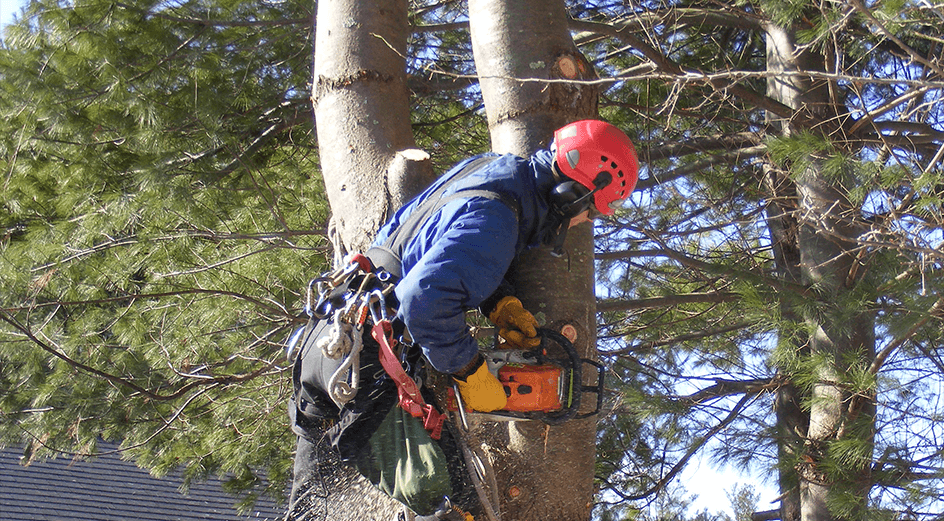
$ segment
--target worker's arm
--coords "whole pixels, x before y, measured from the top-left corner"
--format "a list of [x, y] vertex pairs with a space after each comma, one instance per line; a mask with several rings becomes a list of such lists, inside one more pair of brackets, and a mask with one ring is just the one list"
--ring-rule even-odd
[[[515, 212], [499, 201], [480, 198], [448, 204], [420, 233], [404, 253], [404, 266], [410, 266], [408, 273], [397, 285], [396, 294], [401, 303], [399, 314], [404, 320], [413, 338], [422, 348], [427, 358], [436, 370], [445, 373], [455, 373], [474, 359], [478, 351], [477, 343], [470, 335], [465, 319], [466, 311], [477, 307], [498, 288], [514, 257], [518, 231]], [[437, 238], [423, 244], [426, 236]]]

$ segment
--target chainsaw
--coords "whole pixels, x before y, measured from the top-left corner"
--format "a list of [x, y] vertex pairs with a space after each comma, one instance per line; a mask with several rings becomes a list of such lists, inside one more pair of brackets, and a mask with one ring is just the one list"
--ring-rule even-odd
[[[599, 412], [603, 405], [605, 367], [599, 362], [579, 356], [572, 342], [563, 335], [555, 331], [541, 328], [537, 330], [542, 343], [532, 350], [494, 348], [483, 350], [482, 354], [490, 371], [502, 383], [508, 400], [504, 409], [487, 413], [475, 412], [465, 407], [456, 388], [449, 389], [448, 410], [459, 412], [462, 423], [467, 425], [466, 414], [472, 414], [486, 421], [505, 421], [538, 420], [550, 425], [558, 425], [567, 421], [592, 416]], [[596, 394], [596, 406], [592, 411], [580, 413], [581, 397], [585, 393]], [[591, 366], [597, 375], [596, 384], [584, 385], [582, 381], [584, 366]], [[554, 344], [559, 348], [552, 351], [563, 351], [564, 357], [555, 358], [548, 354]]]

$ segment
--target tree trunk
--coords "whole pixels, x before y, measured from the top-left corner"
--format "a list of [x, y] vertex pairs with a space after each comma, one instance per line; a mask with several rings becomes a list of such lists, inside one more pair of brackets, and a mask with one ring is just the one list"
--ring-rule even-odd
[[409, 29], [406, 0], [329, 0], [318, 2], [313, 91], [320, 161], [328, 197], [332, 210], [332, 225], [340, 240], [334, 243], [339, 252], [365, 250], [389, 215], [430, 183], [435, 178], [428, 156], [416, 150], [411, 128], [409, 93], [406, 83], [405, 54]]
[[[548, 145], [554, 130], [571, 121], [596, 116], [597, 91], [591, 87], [526, 79], [591, 79], [594, 74], [588, 62], [577, 52], [567, 28], [567, 17], [562, 2], [542, 0], [469, 0], [469, 15], [474, 55], [487, 112], [493, 150], [500, 153], [510, 152], [524, 157]], [[486, 440], [487, 450], [497, 471], [503, 520], [589, 520], [593, 491], [596, 421], [592, 418], [550, 428], [539, 422], [518, 422], [489, 426], [493, 435]], [[583, 356], [595, 356], [596, 327], [592, 228], [586, 225], [572, 229], [567, 242], [568, 257], [555, 259], [545, 250], [528, 252], [513, 265], [511, 277], [524, 304], [551, 328], [574, 325], [579, 333], [575, 344]]]
[[[874, 405], [869, 402], [857, 408], [843, 379], [857, 365], [867, 364], [874, 358], [875, 340], [873, 317], [865, 310], [848, 317], [839, 311], [844, 297], [852, 291], [865, 269], [854, 253], [858, 214], [834, 184], [841, 181], [827, 178], [817, 157], [805, 158], [806, 170], [796, 178], [796, 218], [779, 217], [779, 222], [796, 221], [796, 232], [775, 237], [775, 241], [796, 241], [789, 255], [779, 255], [778, 261], [787, 272], [787, 278], [796, 278], [792, 265], [798, 254], [800, 281], [817, 295], [815, 306], [806, 306], [803, 312], [786, 315], [804, 319], [809, 336], [805, 345], [797, 345], [798, 354], [819, 362], [809, 397], [803, 397], [792, 382], [787, 381], [777, 396], [780, 456], [793, 464], [792, 469], [781, 461], [782, 519], [786, 521], [826, 521], [851, 518], [865, 507], [869, 486], [868, 470], [871, 453], [863, 454], [860, 462], [840, 472], [828, 472], [823, 464], [836, 440], [859, 436], [871, 447], [871, 428], [861, 429], [862, 421], [870, 425], [874, 422]], [[805, 114], [822, 113], [830, 108], [825, 85], [813, 82], [809, 77], [777, 74], [768, 79], [768, 95], [795, 110], [793, 121], [771, 120], [785, 137], [795, 132], [794, 124], [805, 119]], [[771, 25], [767, 29], [767, 49], [768, 71], [778, 73], [825, 70], [821, 56], [798, 51], [792, 31]], [[808, 413], [800, 408], [801, 401], [807, 401]], [[771, 228], [774, 235], [785, 226]]]
[[[778, 450], [780, 487], [781, 491], [779, 517], [780, 521], [800, 521], [800, 498], [799, 485], [793, 463], [800, 458], [809, 424], [809, 416], [801, 407], [806, 397], [800, 389], [792, 383], [794, 372], [793, 367], [780, 367], [777, 376], [783, 381], [777, 390], [774, 406], [776, 417], [776, 435]], [[768, 209], [768, 226], [771, 236], [777, 274], [788, 282], [799, 285], [802, 279], [800, 253], [797, 248], [798, 222], [787, 201], [796, 201], [796, 187], [783, 172], [770, 168], [766, 174], [767, 187], [771, 202]], [[784, 302], [779, 306], [782, 319], [790, 323], [800, 323], [802, 319], [791, 304]], [[809, 348], [805, 337], [792, 339], [793, 356], [799, 357], [808, 356]], [[781, 349], [788, 348], [782, 344]]]
[[[323, 0], [318, 3], [312, 101], [315, 111], [321, 168], [332, 213], [333, 240], [337, 260], [347, 252], [364, 251], [389, 215], [430, 183], [434, 176], [428, 156], [415, 148], [410, 122], [409, 93], [406, 86], [405, 52], [409, 27], [407, 0]], [[323, 470], [327, 496], [323, 511], [327, 519], [345, 520], [390, 521], [403, 511], [402, 505], [377, 489], [350, 467], [330, 466]]]

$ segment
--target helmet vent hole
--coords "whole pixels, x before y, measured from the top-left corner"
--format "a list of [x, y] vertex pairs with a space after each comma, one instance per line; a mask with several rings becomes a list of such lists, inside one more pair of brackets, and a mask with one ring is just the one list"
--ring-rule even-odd
[[618, 168], [618, 166], [615, 162], [611, 162], [611, 168], [615, 169], [614, 170]]
[[624, 175], [622, 171], [618, 171], [617, 176], [620, 178], [624, 177]]
[[605, 156], [601, 156], [601, 163], [602, 161], [604, 163], [608, 161], [608, 158]]

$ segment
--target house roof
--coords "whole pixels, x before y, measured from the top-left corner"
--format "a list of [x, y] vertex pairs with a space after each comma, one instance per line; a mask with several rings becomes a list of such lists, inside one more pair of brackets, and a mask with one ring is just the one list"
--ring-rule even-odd
[[37, 520], [64, 521], [189, 521], [193, 520], [262, 521], [276, 521], [284, 518], [284, 512], [270, 498], [260, 498], [248, 515], [241, 515], [234, 509], [235, 497], [222, 490], [219, 480], [191, 484], [189, 492], [185, 495], [178, 491], [183, 479], [177, 474], [158, 479], [115, 454], [105, 455], [91, 459], [74, 461], [67, 457], [59, 457], [25, 466], [20, 464], [21, 450], [10, 447], [0, 450], [0, 521], [33, 521]]

